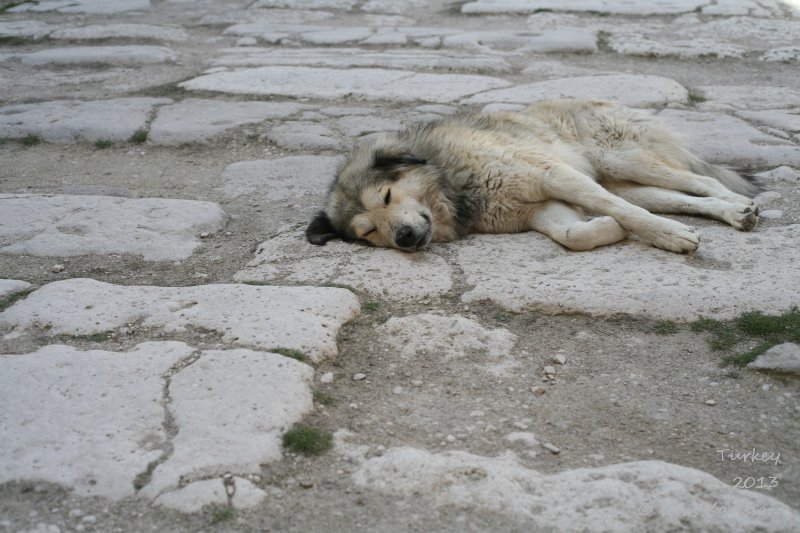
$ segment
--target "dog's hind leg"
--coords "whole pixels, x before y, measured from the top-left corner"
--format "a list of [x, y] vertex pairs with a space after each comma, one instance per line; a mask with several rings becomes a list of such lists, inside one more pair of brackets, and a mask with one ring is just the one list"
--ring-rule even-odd
[[730, 202], [714, 197], [704, 197], [692, 196], [673, 190], [658, 187], [644, 186], [628, 182], [610, 181], [603, 185], [610, 191], [631, 203], [653, 212], [662, 213], [699, 215], [725, 222], [737, 229], [744, 231], [750, 231], [756, 226], [758, 219], [758, 207]]
[[549, 169], [541, 179], [541, 189], [552, 199], [558, 199], [571, 204], [580, 206], [592, 212], [612, 217], [624, 228], [636, 234], [645, 241], [657, 247], [675, 252], [683, 253], [693, 251], [699, 246], [699, 237], [692, 228], [676, 221], [657, 216], [642, 208], [634, 205], [611, 193], [602, 187], [589, 176], [569, 166], [558, 165]]
[[663, 160], [656, 154], [644, 149], [636, 148], [611, 150], [604, 155], [600, 169], [603, 174], [613, 179], [633, 182], [643, 185], [659, 187], [683, 192], [698, 196], [716, 198], [729, 202], [752, 206], [752, 200], [748, 197], [730, 190], [715, 178], [695, 173], [679, 164], [669, 164]]
[[619, 242], [627, 237], [628, 232], [611, 217], [605, 216], [587, 220], [584, 214], [572, 207], [555, 199], [538, 205], [529, 220], [531, 229], [543, 233], [560, 244], [574, 251], [582, 251]]

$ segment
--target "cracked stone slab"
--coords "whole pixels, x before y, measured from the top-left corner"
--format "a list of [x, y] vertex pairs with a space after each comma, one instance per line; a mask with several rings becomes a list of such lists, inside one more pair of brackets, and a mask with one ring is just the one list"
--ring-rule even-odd
[[27, 282], [19, 280], [4, 279], [0, 279], [0, 300], [4, 298], [25, 290], [31, 287], [31, 284]]
[[406, 101], [422, 100], [449, 103], [455, 99], [482, 91], [511, 85], [507, 81], [494, 77], [475, 75], [413, 73], [403, 71], [373, 68], [355, 68], [347, 70], [305, 67], [273, 66], [208, 74], [179, 84], [189, 90], [203, 90], [237, 94], [274, 95], [332, 99], [355, 98]]
[[95, 24], [77, 27], [63, 28], [54, 31], [48, 36], [52, 39], [63, 40], [91, 40], [114, 39], [138, 39], [182, 42], [188, 39], [188, 33], [182, 28], [178, 26], [162, 26], [147, 24], [116, 23], [112, 24]]
[[487, 54], [473, 54], [449, 51], [445, 53], [425, 50], [395, 50], [377, 51], [360, 48], [304, 48], [300, 49], [284, 48], [239, 48], [221, 49], [221, 56], [213, 60], [213, 65], [242, 67], [265, 66], [284, 66], [349, 67], [374, 67], [394, 69], [449, 69], [506, 72], [511, 69], [509, 63], [503, 58]]
[[318, 195], [325, 190], [335, 173], [340, 160], [340, 157], [303, 155], [301, 156], [292, 156], [271, 160], [241, 161], [228, 165], [222, 173], [222, 188], [226, 195], [235, 196], [256, 193], [264, 195], [268, 199], [278, 201], [310, 195]]
[[795, 244], [800, 236], [800, 224], [741, 233], [723, 226], [701, 227], [701, 246], [695, 254], [687, 256], [667, 253], [632, 240], [582, 253], [567, 251], [545, 237], [536, 233], [472, 237], [458, 248], [458, 261], [473, 289], [462, 296], [463, 302], [490, 301], [514, 311], [537, 309], [547, 312], [582, 312], [594, 315], [611, 315], [619, 313], [656, 318], [690, 321], [704, 316], [720, 319], [731, 319], [747, 311], [759, 310], [768, 313], [779, 313], [797, 305], [796, 291], [789, 289], [800, 285], [800, 252]]
[[800, 46], [790, 46], [786, 47], [782, 47], [771, 49], [762, 55], [759, 59], [768, 62], [774, 62], [791, 63], [800, 61]]
[[172, 103], [169, 98], [121, 98], [93, 101], [60, 100], [29, 104], [20, 104], [0, 107], [0, 138], [20, 139], [30, 134], [37, 135], [47, 142], [68, 143], [80, 140], [92, 141], [101, 140], [123, 141], [128, 139], [138, 130], [144, 128], [155, 106]]
[[800, 90], [787, 87], [741, 86], [700, 86], [696, 88], [698, 94], [706, 100], [699, 103], [698, 108], [704, 111], [757, 110], [764, 110], [794, 108], [800, 107]]
[[[221, 506], [229, 505], [226, 485], [222, 478], [214, 478], [190, 483], [182, 488], [162, 494], [154, 500], [155, 504], [178, 510], [185, 513], [199, 512], [205, 505], [215, 504]], [[255, 507], [263, 502], [267, 495], [264, 491], [258, 488], [248, 480], [241, 477], [234, 476], [231, 481], [231, 486], [234, 493], [230, 500], [230, 504], [236, 509], [245, 509]]]
[[17, 37], [27, 39], [39, 40], [49, 35], [57, 26], [51, 25], [40, 21], [32, 20], [11, 20], [9, 21], [0, 21], [0, 37]]
[[435, 453], [408, 447], [390, 448], [384, 455], [364, 461], [352, 475], [353, 482], [362, 487], [395, 497], [424, 499], [436, 507], [468, 508], [518, 517], [531, 530], [640, 531], [697, 530], [757, 530], [790, 531], [796, 529], [800, 514], [780, 501], [761, 493], [735, 488], [702, 471], [660, 461], [639, 461], [594, 468], [581, 468], [547, 475], [524, 467], [512, 452], [495, 457], [483, 457], [460, 451]]
[[[147, 342], [125, 352], [81, 351], [62, 345], [49, 345], [29, 354], [0, 356], [0, 374], [10, 380], [0, 389], [0, 399], [7, 408], [0, 412], [0, 482], [15, 480], [45, 480], [63, 485], [83, 496], [101, 496], [116, 500], [135, 495], [154, 498], [156, 503], [189, 513], [208, 503], [229, 503], [223, 479], [201, 479], [178, 489], [178, 482], [215, 475], [260, 472], [260, 466], [281, 458], [280, 435], [314, 408], [311, 389], [313, 368], [278, 354], [243, 349], [198, 351], [182, 342]], [[231, 478], [234, 508], [257, 506], [266, 495], [242, 477]]]
[[192, 328], [203, 328], [222, 334], [222, 342], [263, 350], [282, 348], [300, 350], [313, 362], [337, 355], [336, 336], [339, 328], [358, 314], [360, 307], [357, 297], [345, 288], [281, 287], [222, 284], [182, 287], [120, 286], [87, 279], [70, 279], [45, 285], [0, 314], [0, 324], [22, 331], [35, 327], [46, 328], [49, 335], [86, 335], [114, 330], [127, 324], [140, 322], [144, 328], [161, 328], [166, 332], [182, 332]]
[[543, 10], [558, 11], [569, 11], [634, 15], [652, 15], [690, 13], [709, 4], [702, 0], [663, 0], [655, 2], [640, 2], [629, 0], [544, 0], [533, 3], [526, 0], [478, 0], [465, 3], [461, 9], [462, 13], [475, 15], [479, 14], [532, 13]]
[[322, 247], [308, 244], [302, 231], [285, 231], [261, 244], [256, 251], [256, 256], [245, 268], [234, 275], [234, 280], [249, 282], [279, 282], [326, 284], [341, 284], [394, 300], [419, 299], [442, 296], [452, 288], [451, 270], [446, 261], [434, 251], [412, 254], [389, 249], [375, 249], [342, 242], [331, 242]]
[[750, 369], [765, 370], [770, 370], [789, 373], [800, 374], [800, 346], [794, 343], [784, 343], [773, 347], [757, 357], [753, 362], [749, 363], [746, 367]]
[[685, 103], [688, 98], [688, 90], [673, 80], [659, 76], [618, 74], [618, 75], [584, 76], [549, 80], [506, 88], [482, 92], [464, 100], [467, 104], [478, 103], [531, 103], [542, 99], [567, 97], [578, 98], [609, 99], [634, 107], [644, 107], [661, 106], [671, 103]]
[[548, 30], [517, 32], [503, 31], [479, 31], [458, 33], [453, 35], [447, 35], [442, 38], [442, 45], [446, 47], [461, 47], [499, 51], [532, 52], [546, 53], [553, 52], [592, 53], [597, 51], [595, 30], [580, 28], [560, 28]]
[[151, 143], [163, 145], [176, 145], [190, 143], [207, 143], [215, 136], [228, 130], [248, 124], [259, 123], [269, 119], [289, 117], [304, 110], [313, 109], [313, 106], [288, 102], [233, 102], [197, 99], [190, 98], [174, 104], [160, 107], [157, 115], [150, 127], [148, 138]]
[[339, 140], [335, 137], [335, 133], [327, 127], [321, 124], [298, 121], [289, 121], [281, 124], [271, 129], [267, 136], [268, 139], [283, 148], [301, 150], [318, 149], [337, 149], [341, 146]]
[[147, 261], [186, 259], [200, 244], [200, 234], [204, 232], [214, 233], [224, 227], [228, 217], [218, 205], [210, 202], [153, 198], [137, 199], [103, 196], [63, 195], [0, 195], [0, 253], [23, 254], [38, 256], [71, 256], [114, 253], [140, 255]]
[[736, 115], [752, 123], [760, 124], [786, 132], [795, 133], [800, 131], [800, 109], [778, 109], [774, 110], [754, 111], [737, 111]]
[[135, 45], [123, 45], [119, 46], [82, 46], [58, 48], [50, 48], [35, 52], [15, 55], [25, 64], [37, 66], [46, 65], [90, 65], [99, 64], [121, 66], [143, 65], [175, 62], [177, 57], [171, 49], [161, 46]]
[[800, 165], [800, 147], [785, 139], [762, 132], [739, 118], [717, 113], [703, 113], [667, 109], [660, 112], [658, 116], [686, 138], [694, 153], [708, 161], [744, 167], [760, 167], [777, 166], [783, 164]]
[[666, 56], [676, 56], [684, 58], [715, 57], [722, 58], [730, 57], [741, 58], [749, 53], [762, 52], [783, 45], [790, 45], [795, 43], [800, 32], [800, 21], [775, 18], [735, 17], [717, 18], [703, 20], [694, 13], [677, 18], [669, 26], [659, 23], [636, 23], [622, 26], [616, 25], [603, 25], [602, 28], [610, 34], [608, 42], [611, 49], [618, 53], [661, 57]]
[[82, 496], [103, 496], [114, 499], [133, 495], [135, 477], [161, 456], [161, 447], [168, 439], [163, 427], [164, 409], [161, 404], [164, 382], [162, 375], [181, 360], [191, 355], [194, 350], [180, 342], [154, 342], [140, 344], [128, 352], [111, 352], [102, 350], [82, 351], [63, 345], [47, 345], [32, 353], [0, 356], [0, 370], [4, 383], [0, 390], [0, 400], [4, 407], [0, 413], [0, 482], [22, 479], [50, 481], [70, 487]]
[[[312, 391], [313, 369], [305, 364], [281, 355], [244, 349], [229, 350], [205, 350], [197, 361], [172, 376], [169, 387], [171, 401], [168, 408], [179, 431], [171, 440], [172, 453], [152, 471], [152, 480], [140, 491], [143, 496], [155, 497], [179, 488], [180, 482], [210, 475], [261, 473], [261, 465], [279, 460], [282, 455], [281, 435], [313, 409]], [[168, 504], [177, 497], [166, 496]]]
[[108, 14], [122, 13], [132, 11], [146, 11], [150, 9], [150, 0], [42, 0], [38, 2], [27, 2], [7, 10], [12, 13], [21, 12], [41, 12], [56, 11], [62, 13]]

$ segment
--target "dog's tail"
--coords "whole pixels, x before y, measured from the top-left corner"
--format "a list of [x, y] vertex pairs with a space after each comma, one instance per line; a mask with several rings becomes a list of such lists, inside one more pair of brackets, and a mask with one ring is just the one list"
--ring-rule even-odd
[[733, 192], [747, 196], [751, 198], [755, 196], [761, 192], [761, 188], [747, 178], [732, 170], [726, 168], [711, 164], [691, 154], [690, 163], [690, 169], [693, 173], [707, 176], [715, 178], [727, 188]]

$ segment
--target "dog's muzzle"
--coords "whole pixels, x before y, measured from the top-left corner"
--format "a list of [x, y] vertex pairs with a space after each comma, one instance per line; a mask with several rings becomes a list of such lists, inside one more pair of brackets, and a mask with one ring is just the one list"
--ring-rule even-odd
[[429, 223], [422, 227], [414, 227], [407, 225], [403, 225], [395, 231], [394, 237], [395, 245], [399, 248], [406, 251], [415, 251], [424, 247], [430, 242], [431, 234], [431, 227]]

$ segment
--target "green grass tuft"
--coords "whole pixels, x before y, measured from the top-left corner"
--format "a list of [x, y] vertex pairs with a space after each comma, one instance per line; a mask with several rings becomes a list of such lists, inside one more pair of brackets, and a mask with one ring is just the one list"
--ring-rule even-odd
[[25, 297], [34, 291], [33, 287], [10, 294], [0, 299], [0, 311], [4, 310]]
[[296, 360], [302, 362], [306, 362], [307, 358], [305, 354], [298, 350], [286, 348], [279, 347], [277, 348], [273, 348], [268, 351], [279, 354]]
[[757, 311], [745, 313], [731, 322], [725, 322], [709, 319], [701, 319], [693, 323], [691, 327], [694, 332], [710, 332], [709, 343], [713, 350], [725, 351], [733, 349], [740, 342], [757, 340], [761, 341], [756, 347], [745, 353], [728, 355], [723, 358], [723, 362], [728, 365], [743, 366], [749, 363], [775, 345], [787, 342], [800, 343], [800, 310], [794, 308], [779, 315], [767, 315]]
[[108, 341], [111, 337], [111, 332], [99, 332], [84, 336], [83, 338], [89, 341], [94, 342], [103, 342]]
[[677, 333], [679, 329], [678, 325], [674, 322], [670, 320], [664, 320], [656, 322], [653, 326], [653, 332], [660, 335], [671, 335]]
[[104, 149], [112, 147], [114, 145], [113, 141], [109, 140], [105, 140], [101, 139], [102, 140], [96, 140], [94, 144], [96, 148], [100, 149]]
[[21, 46], [26, 44], [31, 41], [22, 37], [16, 36], [12, 36], [4, 35], [0, 37], [0, 46]]
[[689, 91], [688, 95], [689, 101], [690, 103], [694, 105], [705, 102], [709, 99], [693, 91]]
[[373, 312], [380, 308], [380, 303], [378, 302], [365, 302], [362, 306], [362, 311]]
[[143, 129], [138, 129], [129, 139], [130, 143], [138, 144], [142, 144], [146, 142], [148, 137], [148, 132]]
[[332, 435], [327, 432], [313, 427], [300, 425], [290, 430], [283, 435], [283, 446], [289, 451], [309, 456], [314, 456], [319, 455], [327, 451], [332, 447], [333, 439]]
[[313, 393], [313, 398], [315, 402], [325, 406], [330, 406], [334, 405], [337, 401], [335, 397], [329, 394], [322, 391], [315, 390]]
[[20, 140], [24, 146], [34, 146], [39, 144], [43, 141], [40, 136], [35, 134], [28, 134]]
[[214, 507], [211, 518], [210, 524], [213, 525], [232, 520], [235, 516], [235, 510], [231, 506], [227, 505], [219, 505]]

